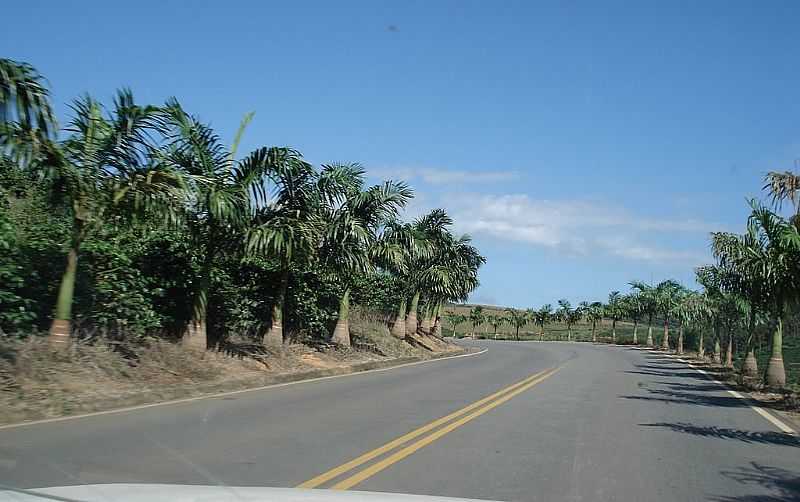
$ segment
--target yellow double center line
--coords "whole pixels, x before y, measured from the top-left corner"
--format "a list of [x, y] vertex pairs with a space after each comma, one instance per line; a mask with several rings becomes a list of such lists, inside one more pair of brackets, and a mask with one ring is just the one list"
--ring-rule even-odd
[[532, 375], [516, 383], [477, 401], [459, 410], [412, 431], [358, 457], [300, 484], [297, 488], [316, 488], [333, 479], [351, 471], [383, 454], [391, 451], [418, 437], [443, 425], [440, 429], [406, 446], [385, 458], [334, 484], [331, 488], [344, 490], [350, 488], [414, 453], [420, 449], [479, 416], [504, 403], [554, 374], [560, 368], [553, 368]]

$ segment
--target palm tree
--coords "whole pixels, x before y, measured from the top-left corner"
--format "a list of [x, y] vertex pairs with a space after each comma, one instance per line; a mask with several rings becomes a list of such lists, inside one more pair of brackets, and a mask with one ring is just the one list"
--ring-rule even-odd
[[629, 283], [633, 289], [638, 291], [640, 300], [642, 305], [643, 313], [647, 315], [648, 323], [648, 333], [646, 343], [646, 345], [651, 347], [654, 345], [653, 338], [653, 318], [657, 308], [657, 305], [655, 293], [656, 291], [654, 287], [643, 282], [639, 281], [633, 281]]
[[568, 341], [572, 341], [572, 327], [576, 324], [581, 320], [582, 316], [581, 310], [578, 307], [573, 309], [568, 309], [563, 312], [563, 319], [567, 327], [568, 331]]
[[763, 189], [769, 193], [776, 208], [780, 209], [784, 200], [788, 200], [792, 204], [795, 216], [800, 216], [800, 176], [790, 171], [783, 172], [769, 172], [765, 177], [765, 184]]
[[632, 320], [634, 324], [633, 335], [633, 344], [638, 346], [638, 328], [640, 320], [645, 308], [641, 293], [637, 291], [635, 291], [622, 297], [622, 303], [624, 314]]
[[748, 233], [755, 235], [759, 246], [751, 248], [743, 263], [762, 268], [764, 281], [769, 293], [771, 312], [775, 321], [775, 327], [772, 338], [772, 349], [766, 372], [766, 384], [777, 389], [785, 386], [786, 378], [782, 354], [783, 327], [786, 322], [790, 303], [797, 299], [797, 289], [798, 265], [800, 261], [798, 228], [754, 201], [751, 201], [752, 211], [748, 221]]
[[587, 310], [587, 319], [591, 322], [592, 330], [592, 342], [596, 342], [596, 329], [597, 323], [603, 319], [604, 307], [601, 302], [592, 302], [589, 306]]
[[505, 310], [507, 315], [508, 321], [515, 329], [515, 340], [520, 341], [519, 332], [521, 328], [528, 324], [530, 320], [529, 316], [525, 311], [518, 309], [509, 308]]
[[471, 324], [472, 328], [471, 335], [473, 339], [477, 338], [475, 333], [478, 326], [482, 324], [485, 320], [485, 316], [482, 306], [474, 306], [469, 313], [469, 320]]
[[558, 303], [558, 307], [556, 310], [556, 315], [558, 319], [566, 324], [568, 329], [568, 340], [571, 340], [571, 326], [567, 324], [568, 316], [571, 311], [571, 305], [569, 301], [565, 299], [559, 299], [557, 303]]
[[[87, 96], [72, 103], [74, 117], [65, 130], [70, 135], [63, 141], [47, 139], [43, 133], [25, 134], [24, 128], [32, 123], [5, 123], [0, 131], [0, 142], [13, 151], [24, 151], [30, 168], [37, 170], [50, 179], [54, 199], [59, 199], [72, 220], [66, 264], [59, 287], [54, 317], [50, 330], [50, 343], [59, 348], [68, 344], [71, 332], [72, 306], [81, 245], [89, 234], [111, 218], [122, 218], [126, 220], [143, 211], [153, 212], [159, 219], [173, 219], [184, 192], [183, 178], [172, 169], [161, 162], [153, 137], [159, 131], [160, 108], [136, 105], [129, 91], [118, 91], [112, 111], [107, 114], [99, 102]], [[24, 105], [38, 109], [35, 125], [50, 121], [44, 102]]]
[[533, 314], [533, 318], [536, 324], [540, 326], [540, 340], [543, 340], [544, 336], [544, 328], [545, 324], [549, 323], [552, 317], [553, 310], [551, 304], [545, 304], [538, 310]]
[[657, 307], [663, 318], [664, 334], [662, 340], [662, 350], [669, 350], [669, 321], [678, 299], [678, 296], [682, 288], [678, 283], [673, 280], [665, 280], [658, 284], [655, 288], [654, 294]]
[[588, 319], [587, 315], [589, 311], [590, 305], [591, 304], [587, 301], [581, 301], [578, 306], [577, 309], [581, 314], [582, 317], [586, 317], [588, 323]]
[[[185, 112], [176, 100], [170, 100], [166, 105], [163, 119], [167, 142], [161, 161], [171, 168], [186, 175], [191, 182], [191, 194], [184, 220], [195, 252], [199, 257], [200, 266], [199, 277], [194, 281], [192, 326], [183, 339], [187, 346], [204, 349], [209, 347], [218, 336], [207, 333], [208, 294], [211, 283], [211, 270], [222, 255], [245, 249], [247, 224], [254, 222], [255, 211], [268, 202], [269, 197], [267, 181], [269, 176], [284, 169], [293, 168], [301, 162], [298, 153], [285, 148], [260, 148], [251, 152], [240, 160], [236, 159], [238, 147], [245, 128], [252, 118], [252, 114], [245, 115], [229, 150], [211, 128]], [[288, 247], [261, 239], [261, 245], [250, 246], [249, 251], [260, 252], [259, 248], [286, 253]]]
[[[13, 123], [14, 128], [32, 138], [50, 138], [56, 131], [57, 125], [50, 101], [50, 93], [45, 84], [45, 79], [29, 64], [8, 59], [0, 58], [0, 123], [2, 128], [7, 124]], [[26, 147], [36, 147], [36, 145], [27, 142]]]
[[486, 317], [488, 322], [493, 328], [494, 338], [497, 339], [498, 330], [500, 326], [504, 325], [507, 321], [507, 318], [503, 316], [495, 314], [491, 314]]
[[423, 275], [423, 284], [426, 284], [428, 296], [435, 306], [434, 332], [440, 324], [440, 313], [445, 302], [462, 302], [467, 301], [470, 294], [479, 286], [478, 274], [479, 268], [487, 261], [471, 243], [471, 236], [465, 235], [456, 238], [448, 232], [444, 241], [436, 253], [438, 263]]
[[[408, 287], [411, 300], [408, 310], [404, 332], [411, 334], [417, 332], [419, 303], [424, 292], [431, 294], [435, 288], [443, 296], [452, 297], [447, 290], [455, 278], [451, 273], [453, 263], [445, 263], [445, 257], [451, 255], [458, 244], [454, 240], [449, 228], [453, 224], [452, 220], [443, 209], [435, 209], [403, 228], [404, 240], [410, 243], [407, 247], [407, 272], [403, 277]], [[432, 313], [425, 313], [423, 317], [428, 317]]]
[[458, 325], [468, 320], [466, 316], [462, 314], [460, 314], [453, 312], [445, 313], [445, 317], [452, 328], [452, 337], [455, 338], [456, 336], [456, 330]]
[[612, 318], [612, 343], [616, 343], [616, 325], [623, 313], [623, 297], [619, 291], [612, 291], [608, 297], [608, 302], [606, 306], [606, 316]]
[[277, 293], [271, 312], [271, 325], [262, 338], [263, 345], [279, 345], [285, 341], [283, 324], [285, 299], [289, 283], [289, 274], [293, 264], [313, 253], [321, 231], [321, 221], [319, 217], [320, 202], [313, 167], [295, 154], [286, 158], [284, 162], [273, 166], [265, 174], [272, 186], [265, 206], [257, 208], [247, 231], [246, 244], [248, 254], [277, 258], [280, 266], [280, 276]]
[[[768, 310], [770, 303], [769, 298], [770, 294], [768, 280], [765, 274], [769, 268], [763, 263], [750, 258], [754, 256], [765, 256], [765, 242], [760, 238], [757, 225], [749, 224], [745, 234], [739, 235], [722, 232], [712, 234], [712, 251], [718, 262], [718, 266], [708, 271], [715, 274], [713, 278], [720, 300], [724, 299], [720, 306], [720, 312], [745, 311], [747, 315], [747, 336], [745, 342], [746, 356], [741, 369], [743, 376], [749, 379], [758, 378], [758, 370], [754, 350], [754, 334], [757, 321], [760, 315]], [[728, 351], [731, 351], [732, 337], [728, 335]]]
[[397, 219], [398, 213], [413, 196], [413, 192], [403, 183], [390, 181], [364, 188], [364, 171], [359, 164], [336, 164], [324, 166], [318, 182], [325, 200], [321, 215], [327, 225], [323, 232], [318, 252], [321, 262], [342, 285], [343, 291], [340, 300], [336, 326], [331, 338], [332, 342], [347, 346], [351, 345], [349, 325], [349, 305], [352, 277], [359, 273], [367, 273], [374, 269], [376, 264], [402, 260], [396, 249], [378, 244], [378, 237], [381, 227]]
[[677, 354], [684, 354], [684, 334], [686, 326], [693, 322], [699, 294], [693, 291], [682, 290], [678, 295], [674, 311], [674, 315], [678, 322]]

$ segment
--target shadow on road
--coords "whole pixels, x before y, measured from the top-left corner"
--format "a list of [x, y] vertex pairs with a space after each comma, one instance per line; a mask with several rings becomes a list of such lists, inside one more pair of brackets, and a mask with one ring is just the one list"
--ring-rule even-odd
[[653, 383], [665, 386], [675, 390], [679, 390], [697, 392], [713, 392], [726, 390], [725, 387], [715, 383], [705, 384], [700, 384], [696, 385], [687, 383], [679, 383], [660, 381], [653, 382]]
[[771, 502], [800, 500], [800, 475], [794, 472], [753, 462], [750, 467], [738, 469], [734, 471], [722, 471], [722, 475], [734, 482], [742, 485], [753, 486], [773, 492], [768, 495], [744, 495], [715, 497], [711, 499], [720, 502]]
[[660, 427], [669, 429], [677, 432], [681, 432], [699, 436], [716, 438], [730, 440], [738, 440], [747, 443], [756, 443], [796, 447], [800, 447], [800, 437], [795, 436], [780, 432], [764, 431], [749, 431], [712, 426], [697, 426], [687, 423], [663, 423], [644, 423], [639, 425], [645, 427]]
[[662, 371], [643, 371], [629, 370], [624, 373], [664, 377], [671, 377], [690, 378], [704, 380], [708, 379], [700, 373], [692, 372], [684, 372]]
[[696, 405], [713, 407], [734, 408], [749, 407], [747, 402], [732, 396], [724, 396], [698, 393], [680, 392], [670, 390], [654, 389], [647, 389], [651, 396], [627, 395], [619, 396], [624, 399], [635, 399], [649, 401], [659, 401], [667, 403]]

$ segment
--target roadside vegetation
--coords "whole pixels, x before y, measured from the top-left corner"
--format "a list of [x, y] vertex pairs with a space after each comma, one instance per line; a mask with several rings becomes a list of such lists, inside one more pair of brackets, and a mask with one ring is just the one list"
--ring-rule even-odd
[[[764, 188], [769, 202], [750, 200], [750, 213], [744, 234], [721, 232], [711, 233], [711, 246], [716, 262], [695, 268], [696, 281], [701, 287], [695, 291], [670, 278], [654, 285], [635, 280], [628, 283], [629, 292], [611, 291], [605, 302], [582, 302], [574, 308], [566, 299], [559, 300], [555, 309], [551, 304], [527, 310], [485, 306], [450, 305], [446, 317], [445, 331], [456, 336], [527, 340], [569, 340], [643, 345], [695, 356], [704, 361], [721, 366], [741, 384], [750, 388], [800, 391], [800, 229], [800, 175], [790, 172], [770, 172], [765, 178]], [[790, 205], [789, 214], [782, 214], [783, 205]], [[469, 320], [469, 330], [465, 329], [465, 320]]]
[[[400, 353], [449, 349], [440, 336], [444, 303], [464, 300], [478, 285], [478, 270], [485, 261], [468, 236], [453, 235], [451, 218], [439, 208], [411, 222], [400, 221], [402, 211], [414, 193], [404, 182], [390, 180], [368, 185], [366, 170], [356, 163], [309, 164], [296, 149], [266, 145], [244, 153], [239, 147], [254, 114], [245, 115], [235, 136], [228, 142], [174, 99], [155, 105], [138, 103], [130, 90], [120, 90], [110, 105], [85, 95], [72, 102], [70, 115], [61, 124], [54, 114], [46, 81], [31, 65], [0, 58], [0, 374], [4, 391], [18, 386], [19, 354], [43, 349], [53, 357], [93, 347], [105, 355], [106, 348], [130, 364], [138, 365], [166, 342], [194, 355], [196, 364], [205, 365], [206, 350], [250, 356], [279, 355], [283, 347], [297, 343], [323, 350], [361, 350]], [[164, 372], [172, 371], [169, 361], [164, 361]]]

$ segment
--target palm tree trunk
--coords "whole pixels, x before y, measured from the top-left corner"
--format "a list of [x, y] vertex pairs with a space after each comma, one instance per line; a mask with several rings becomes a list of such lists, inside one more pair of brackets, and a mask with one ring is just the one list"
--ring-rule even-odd
[[772, 340], [772, 347], [771, 356], [768, 362], [766, 372], [766, 382], [768, 387], [773, 388], [783, 388], [786, 384], [786, 378], [784, 365], [782, 355], [782, 340], [784, 317], [782, 312], [778, 317], [777, 324], [773, 333]]
[[420, 296], [420, 292], [416, 292], [413, 296], [407, 316], [406, 323], [406, 334], [411, 335], [416, 334], [418, 326], [418, 307]]
[[703, 360], [704, 358], [705, 351], [704, 344], [704, 333], [701, 325], [700, 335], [699, 333], [698, 350], [698, 355], [699, 359]]
[[725, 368], [733, 368], [733, 337], [730, 326], [729, 324], [728, 333], [728, 342], [726, 350], [725, 363]]
[[349, 327], [349, 300], [350, 290], [348, 287], [345, 291], [340, 301], [339, 313], [336, 325], [332, 336], [331, 341], [340, 345], [351, 346]]
[[272, 310], [272, 317], [271, 326], [263, 337], [262, 344], [266, 346], [280, 346], [284, 342], [283, 329], [283, 312], [285, 301], [286, 292], [288, 287], [289, 273], [288, 266], [284, 266], [281, 276], [277, 295]]
[[568, 341], [571, 341], [572, 339], [571, 323], [567, 325], [568, 329]]
[[405, 338], [406, 330], [406, 317], [407, 299], [403, 298], [400, 303], [397, 315], [395, 319], [392, 327], [391, 334], [396, 338], [401, 339], [401, 340]]
[[592, 320], [592, 342], [595, 343], [596, 343], [596, 321], [594, 320]]
[[613, 320], [612, 318], [612, 343], [616, 343], [616, 323], [617, 321], [615, 317]]
[[430, 305], [426, 305], [423, 311], [420, 326], [420, 330], [425, 334], [430, 334], [432, 323], [431, 316], [432, 314]]
[[208, 308], [208, 295], [211, 281], [210, 274], [212, 258], [207, 254], [206, 261], [201, 268], [196, 287], [193, 309], [193, 319], [183, 338], [182, 343], [188, 349], [204, 351], [208, 349], [208, 340], [206, 323]]
[[633, 341], [633, 345], [638, 345], [638, 319], [635, 319], [634, 322]]
[[48, 340], [48, 344], [53, 348], [59, 350], [65, 349], [69, 345], [71, 332], [71, 314], [77, 270], [79, 244], [77, 241], [71, 248], [68, 253], [66, 267], [62, 277], [58, 293], [55, 312], [55, 316], [51, 324]]
[[713, 361], [716, 365], [721, 363], [721, 349], [720, 344], [719, 337], [716, 337], [715, 340], [713, 356]]
[[431, 335], [435, 337], [441, 337], [441, 321], [442, 307], [441, 302], [435, 306], [433, 315], [434, 319], [431, 331]]
[[648, 347], [652, 347], [654, 344], [653, 338], [653, 334], [652, 317], [653, 317], [652, 312], [648, 314], [648, 333], [647, 337], [646, 344]]
[[682, 321], [679, 326], [679, 329], [677, 345], [677, 354], [681, 355], [683, 352], [684, 327]]
[[519, 342], [519, 334], [520, 326], [516, 326], [515, 338], [517, 342], [518, 340]]
[[748, 325], [748, 334], [746, 342], [746, 355], [741, 370], [743, 376], [747, 379], [758, 379], [758, 365], [754, 353], [754, 346], [753, 341], [755, 329], [755, 311], [751, 308]]
[[665, 315], [664, 324], [664, 333], [662, 343], [662, 349], [665, 350], [669, 350], [670, 346], [669, 345], [669, 322], [667, 317]]

